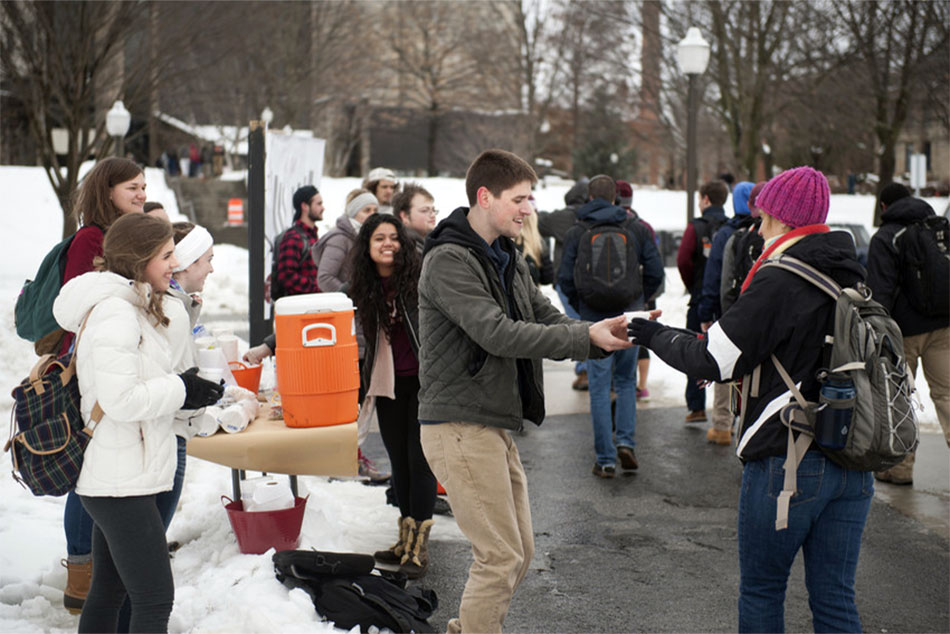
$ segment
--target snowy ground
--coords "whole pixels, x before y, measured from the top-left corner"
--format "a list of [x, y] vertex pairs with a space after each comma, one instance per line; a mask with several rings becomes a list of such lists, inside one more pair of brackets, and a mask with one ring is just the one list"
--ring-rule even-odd
[[[219, 496], [230, 495], [230, 472], [225, 467], [190, 458], [181, 503], [168, 535], [183, 544], [173, 560], [177, 599], [170, 623], [171, 632], [259, 632], [334, 631], [330, 625], [320, 623], [308, 598], [300, 591], [288, 593], [274, 578], [269, 556], [240, 555]], [[66, 555], [61, 516], [65, 498], [35, 498], [5, 475], [0, 482], [0, 632], [43, 632], [76, 631], [78, 619], [61, 608], [66, 573], [59, 560]], [[0, 167], [0, 234], [8, 237], [0, 265], [0, 384], [11, 388], [27, 374], [34, 361], [32, 345], [16, 337], [12, 309], [23, 279], [32, 276], [48, 249], [61, 239], [62, 223], [59, 207], [45, 174], [37, 167]], [[394, 540], [397, 510], [385, 504], [383, 489], [352, 482], [302, 476], [300, 489], [310, 493], [300, 547], [366, 553], [387, 546]], [[247, 251], [227, 244], [215, 248], [214, 272], [207, 284], [204, 309], [207, 314], [245, 313], [247, 305]], [[637, 189], [633, 206], [657, 229], [682, 229], [685, 205], [685, 193]], [[651, 407], [681, 406], [685, 378], [654, 357], [650, 374]], [[870, 197], [833, 195], [830, 218], [834, 222], [863, 224], [872, 235]], [[676, 269], [667, 269], [667, 293], [658, 301], [666, 323], [685, 324], [686, 300]], [[327, 231], [341, 212], [346, 193], [359, 185], [358, 179], [325, 179], [320, 187], [328, 211], [320, 231]], [[441, 217], [465, 202], [463, 182], [457, 179], [418, 179], [434, 194]], [[147, 170], [149, 200], [160, 200], [174, 216], [179, 207], [158, 170]], [[553, 183], [536, 191], [539, 208], [549, 210], [561, 207], [569, 183]], [[437, 516], [433, 533], [440, 540], [463, 538], [453, 519]], [[936, 430], [936, 416], [925, 382], [921, 381], [922, 424]], [[13, 401], [6, 395], [0, 398], [0, 417], [8, 415]], [[940, 211], [944, 205], [938, 200], [931, 203]]]

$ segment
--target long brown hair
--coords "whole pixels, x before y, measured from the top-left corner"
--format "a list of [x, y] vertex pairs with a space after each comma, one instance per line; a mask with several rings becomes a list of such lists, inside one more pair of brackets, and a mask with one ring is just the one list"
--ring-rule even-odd
[[380, 274], [370, 255], [370, 239], [374, 231], [385, 222], [396, 228], [400, 249], [394, 256], [394, 269], [389, 281], [389, 286], [395, 297], [401, 297], [408, 302], [416, 301], [421, 264], [419, 256], [399, 218], [390, 214], [374, 214], [363, 223], [353, 247], [348, 255], [352, 263], [352, 278], [348, 293], [353, 300], [366, 337], [375, 337], [377, 328], [381, 326], [387, 336], [391, 336], [392, 330], [391, 308], [383, 291]]
[[[145, 273], [149, 261], [159, 253], [162, 248], [173, 236], [172, 226], [164, 220], [151, 215], [134, 213], [123, 215], [114, 221], [105, 235], [103, 245], [103, 256], [96, 259], [94, 263], [98, 269], [112, 272], [134, 281], [148, 284]], [[169, 322], [162, 309], [163, 294], [157, 293], [150, 289], [148, 302], [145, 309], [146, 313], [155, 319], [155, 325], [167, 326]]]
[[133, 179], [144, 172], [141, 166], [129, 159], [112, 157], [100, 160], [84, 178], [77, 192], [74, 210], [77, 219], [82, 226], [98, 226], [105, 232], [122, 214], [112, 201], [110, 196], [111, 190], [114, 186]]

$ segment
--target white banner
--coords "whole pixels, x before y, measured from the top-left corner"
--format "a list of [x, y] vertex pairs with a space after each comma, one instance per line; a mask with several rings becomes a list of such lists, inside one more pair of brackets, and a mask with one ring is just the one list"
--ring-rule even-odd
[[292, 224], [294, 212], [292, 202], [293, 193], [300, 187], [306, 185], [313, 185], [319, 189], [324, 161], [325, 140], [317, 138], [289, 135], [268, 130], [265, 138], [266, 148], [265, 173], [265, 231], [264, 270], [265, 280], [270, 271], [274, 238]]

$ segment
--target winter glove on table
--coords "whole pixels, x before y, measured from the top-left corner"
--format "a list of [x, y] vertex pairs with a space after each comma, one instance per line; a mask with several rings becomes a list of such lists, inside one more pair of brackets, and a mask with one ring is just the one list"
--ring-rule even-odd
[[197, 376], [198, 368], [194, 367], [178, 375], [184, 383], [186, 391], [185, 401], [183, 405], [183, 409], [196, 409], [214, 404], [221, 398], [224, 392], [224, 388], [223, 384], [217, 384]]
[[654, 320], [649, 320], [641, 318], [635, 318], [628, 324], [628, 335], [633, 338], [634, 343], [645, 346], [649, 348], [652, 339], [655, 334], [666, 326]]

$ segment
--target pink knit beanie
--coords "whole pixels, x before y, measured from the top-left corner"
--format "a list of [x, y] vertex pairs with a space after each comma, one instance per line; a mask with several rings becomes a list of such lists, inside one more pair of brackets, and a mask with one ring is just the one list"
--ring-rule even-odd
[[784, 224], [794, 228], [808, 225], [824, 223], [828, 215], [830, 190], [827, 181], [822, 173], [808, 166], [801, 166], [783, 172], [770, 180], [758, 195], [755, 201], [755, 206]]

